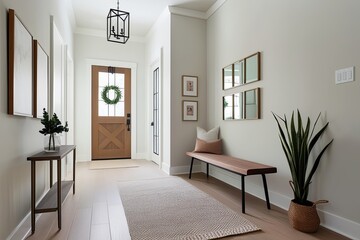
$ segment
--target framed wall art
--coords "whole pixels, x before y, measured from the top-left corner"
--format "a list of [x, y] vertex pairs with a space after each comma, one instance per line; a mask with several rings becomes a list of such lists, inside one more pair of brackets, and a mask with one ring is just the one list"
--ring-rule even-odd
[[37, 40], [33, 40], [34, 48], [34, 118], [42, 118], [43, 108], [48, 109], [48, 94], [49, 72], [49, 58], [48, 56]]
[[182, 96], [186, 96], [197, 97], [198, 95], [198, 77], [194, 76], [189, 76], [183, 75], [182, 78]]
[[182, 110], [183, 114], [182, 115], [183, 117], [183, 121], [197, 121], [198, 119], [198, 102], [196, 101], [191, 101], [183, 100], [183, 105]]
[[16, 15], [14, 9], [9, 9], [8, 16], [8, 114], [15, 115], [33, 117], [33, 37]]

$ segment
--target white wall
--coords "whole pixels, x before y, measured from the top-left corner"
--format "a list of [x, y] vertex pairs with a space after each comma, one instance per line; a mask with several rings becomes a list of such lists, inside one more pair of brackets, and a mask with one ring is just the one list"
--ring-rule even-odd
[[150, 73], [150, 66], [156, 61], [161, 61], [160, 65], [161, 83], [161, 100], [160, 100], [162, 111], [162, 116], [160, 116], [162, 124], [162, 133], [161, 140], [163, 144], [163, 148], [161, 150], [160, 155], [162, 159], [161, 168], [168, 173], [170, 172], [170, 149], [171, 123], [170, 119], [171, 113], [170, 105], [171, 97], [171, 82], [170, 53], [170, 13], [167, 7], [159, 17], [156, 22], [152, 27], [146, 37], [146, 50], [145, 54], [146, 64], [146, 72], [147, 80], [146, 80], [148, 105], [146, 123], [147, 129], [147, 133], [146, 137], [148, 144], [147, 148], [149, 153], [151, 152], [151, 145], [152, 137], [151, 139], [152, 130], [150, 127], [152, 106], [150, 100], [152, 96], [152, 81]]
[[75, 52], [75, 124], [76, 129], [75, 136], [77, 147], [77, 156], [78, 161], [91, 161], [91, 76], [88, 64], [89, 60], [92, 62], [99, 60], [99, 62], [106, 61], [113, 61], [136, 64], [137, 72], [135, 77], [136, 83], [136, 104], [137, 116], [132, 119], [132, 123], [136, 125], [136, 147], [135, 151], [138, 155], [131, 157], [146, 156], [147, 144], [145, 137], [146, 133], [145, 122], [147, 110], [147, 105], [143, 98], [147, 94], [146, 89], [146, 85], [144, 69], [145, 44], [140, 42], [136, 42], [129, 40], [125, 45], [116, 43], [108, 42], [105, 37], [99, 37], [79, 34], [75, 34], [75, 43], [76, 47]]
[[[207, 110], [206, 98], [206, 20], [202, 19], [171, 14], [171, 125], [171, 173], [189, 172], [188, 166], [189, 161], [184, 152], [193, 151], [196, 137], [196, 126], [206, 128], [206, 108]], [[198, 97], [182, 97], [182, 75], [198, 76]], [[182, 121], [182, 100], [198, 101], [198, 121]]]
[[[206, 127], [206, 25], [206, 21], [202, 19], [188, 17], [170, 13], [167, 7], [147, 35], [146, 56], [146, 65], [150, 72], [150, 67], [156, 60], [161, 59], [160, 70], [162, 75], [161, 80], [162, 98], [161, 102], [162, 114], [161, 118], [162, 126], [162, 140], [163, 148], [160, 154], [163, 160], [161, 168], [166, 172], [170, 174], [174, 174], [188, 171], [188, 161], [184, 153], [193, 150], [196, 136], [196, 126]], [[197, 122], [186, 122], [182, 121], [182, 100], [193, 100], [198, 101], [199, 114]], [[182, 75], [189, 75], [198, 76], [198, 97], [193, 98], [189, 97], [182, 97]], [[149, 72], [148, 77], [148, 98], [151, 99], [151, 76]], [[148, 129], [148, 147], [150, 153], [152, 137], [151, 139], [152, 128]], [[150, 117], [152, 108], [150, 100], [148, 108], [148, 123], [152, 122]]]
[[[67, 13], [68, 9], [67, 2], [62, 1], [32, 0], [25, 1], [17, 0], [1, 0], [0, 5], [0, 71], [0, 150], [1, 154], [0, 163], [0, 239], [6, 239], [30, 211], [30, 163], [26, 161], [27, 156], [31, 155], [39, 151], [43, 148], [43, 136], [38, 132], [41, 128], [40, 120], [36, 119], [21, 117], [7, 115], [7, 10], [10, 8], [14, 9], [16, 13], [32, 34], [35, 40], [36, 38], [47, 53], [50, 54], [50, 15], [54, 15], [55, 20], [60, 31], [72, 54], [73, 45], [71, 17]], [[47, 182], [48, 172], [47, 164], [39, 163], [37, 169], [37, 197], [41, 196], [48, 186]]]
[[[299, 1], [277, 0], [270, 1], [254, 0], [227, 0], [223, 6], [207, 20], [207, 37], [208, 115], [208, 123], [210, 127], [220, 125], [226, 153], [239, 157], [275, 166], [278, 168], [278, 173], [271, 175], [268, 180], [271, 201], [286, 209], [292, 196], [288, 182], [290, 174], [278, 137], [278, 130], [270, 111], [288, 115], [298, 108], [305, 115], [313, 119], [322, 111], [321, 125], [329, 120], [330, 124], [322, 144], [334, 137], [333, 144], [324, 156], [311, 186], [310, 200], [327, 199], [330, 203], [319, 206], [322, 222], [326, 226], [354, 238], [360, 238], [360, 209], [357, 201], [360, 197], [359, 187], [360, 177], [358, 173], [360, 168], [358, 149], [360, 145], [360, 115], [357, 105], [360, 101], [360, 79], [356, 78], [355, 82], [339, 85], [334, 84], [335, 70], [355, 65], [355, 71], [360, 70], [359, 44], [360, 40], [359, 17], [360, 2], [355, 0], [338, 1], [312, 0]], [[225, 94], [221, 87], [221, 69], [229, 64], [258, 51], [262, 54], [262, 81], [239, 88], [243, 90], [260, 86], [262, 92], [261, 111], [262, 119], [245, 121], [223, 121], [221, 97]], [[260, 178], [247, 178], [247, 191], [264, 198]], [[213, 174], [237, 186], [240, 182], [238, 177], [214, 170]]]

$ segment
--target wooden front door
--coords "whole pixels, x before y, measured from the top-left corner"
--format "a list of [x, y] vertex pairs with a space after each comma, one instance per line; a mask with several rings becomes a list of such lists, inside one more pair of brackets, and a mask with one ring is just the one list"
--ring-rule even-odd
[[[131, 73], [131, 69], [125, 68], [98, 66], [92, 66], [92, 159], [97, 160], [102, 159], [131, 158]], [[121, 97], [118, 102], [105, 103], [108, 101], [114, 101], [120, 92]], [[104, 94], [104, 90], [108, 89]]]

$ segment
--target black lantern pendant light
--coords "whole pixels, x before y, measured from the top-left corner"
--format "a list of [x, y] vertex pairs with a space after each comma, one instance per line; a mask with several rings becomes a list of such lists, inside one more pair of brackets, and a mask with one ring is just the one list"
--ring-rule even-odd
[[113, 42], [121, 43], [124, 44], [128, 41], [129, 37], [130, 27], [130, 13], [128, 12], [123, 11], [119, 10], [119, 0], [117, 0], [117, 9], [110, 9], [110, 10], [107, 17], [107, 40]]

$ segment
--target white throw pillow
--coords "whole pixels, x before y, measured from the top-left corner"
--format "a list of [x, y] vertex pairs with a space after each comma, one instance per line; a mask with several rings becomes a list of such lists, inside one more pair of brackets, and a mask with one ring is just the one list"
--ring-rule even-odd
[[216, 141], [219, 139], [219, 126], [207, 131], [199, 127], [197, 127], [197, 138], [207, 142], [211, 142]]

